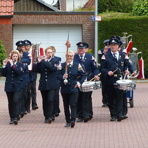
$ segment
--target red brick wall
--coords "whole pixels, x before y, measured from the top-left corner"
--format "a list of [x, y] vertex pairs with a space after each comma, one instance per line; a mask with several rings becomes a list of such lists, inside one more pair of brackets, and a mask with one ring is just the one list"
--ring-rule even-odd
[[[90, 47], [90, 49], [93, 49], [94, 47], [94, 23], [95, 22], [91, 21], [91, 16], [90, 14], [82, 15], [74, 14], [76, 15], [72, 15], [62, 14], [64, 15], [58, 14], [53, 15], [55, 14], [50, 15], [48, 14], [41, 15], [37, 14], [33, 15], [26, 15], [28, 14], [20, 15], [21, 14], [17, 15], [15, 14], [13, 18], [12, 19], [12, 24], [82, 24], [82, 34], [83, 34], [82, 38], [85, 42], [89, 43]], [[5, 37], [3, 37], [4, 43], [7, 50], [10, 51], [11, 48], [12, 50], [12, 27], [11, 25], [7, 26], [3, 26], [3, 30], [6, 30], [4, 31], [1, 30], [2, 34], [5, 34]], [[0, 39], [2, 35], [0, 33]]]
[[66, 0], [62, 0], [58, 1], [60, 2], [61, 9], [60, 7], [61, 11], [66, 11]]
[[10, 53], [11, 49], [12, 51], [12, 24], [10, 23], [12, 23], [9, 19], [9, 23], [0, 24], [0, 41], [1, 39], [3, 44], [4, 44], [7, 54]]

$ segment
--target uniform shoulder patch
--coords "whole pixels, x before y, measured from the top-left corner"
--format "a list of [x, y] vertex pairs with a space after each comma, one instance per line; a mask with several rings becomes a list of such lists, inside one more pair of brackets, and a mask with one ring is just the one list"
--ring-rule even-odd
[[125, 59], [129, 59], [129, 58], [126, 54]]
[[106, 59], [104, 55], [103, 55], [101, 59], [105, 60]]
[[81, 65], [82, 64], [78, 64], [78, 69], [79, 71], [83, 71], [83, 69]]
[[99, 49], [98, 54], [103, 54], [101, 50], [100, 51]]
[[94, 56], [92, 56], [92, 60], [96, 62], [96, 58], [95, 60]]
[[127, 53], [126, 49], [125, 49], [121, 52]]

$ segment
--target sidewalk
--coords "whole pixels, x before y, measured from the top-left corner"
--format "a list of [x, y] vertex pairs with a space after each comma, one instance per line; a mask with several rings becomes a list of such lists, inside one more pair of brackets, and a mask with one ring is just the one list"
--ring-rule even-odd
[[134, 92], [134, 108], [129, 108], [129, 112], [128, 114], [129, 118], [120, 122], [110, 122], [109, 112], [108, 108], [102, 108], [101, 95], [101, 89], [93, 91], [93, 104], [94, 118], [87, 123], [76, 123], [76, 126], [73, 128], [64, 128], [65, 123], [62, 100], [60, 97], [60, 101], [61, 111], [60, 116], [56, 118], [54, 123], [49, 124], [45, 124], [43, 115], [42, 110], [42, 101], [41, 96], [38, 90], [37, 100], [39, 109], [28, 114], [22, 118], [17, 126], [13, 125], [9, 125], [8, 104], [5, 92], [4, 91], [4, 79], [0, 77], [0, 95], [1, 93], [0, 102], [0, 148], [147, 148], [148, 146], [148, 86], [148, 82], [142, 83], [138, 83], [135, 91]]

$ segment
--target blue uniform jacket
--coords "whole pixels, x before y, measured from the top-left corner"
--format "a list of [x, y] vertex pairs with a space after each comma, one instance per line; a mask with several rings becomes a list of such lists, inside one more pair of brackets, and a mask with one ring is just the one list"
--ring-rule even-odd
[[82, 68], [80, 70], [78, 67], [79, 64], [75, 62], [73, 62], [73, 64], [70, 68], [69, 66], [67, 72], [68, 76], [68, 79], [67, 77], [68, 82], [65, 86], [63, 76], [65, 73], [65, 68], [66, 62], [64, 63], [62, 63], [62, 70], [60, 72], [60, 78], [59, 78], [61, 81], [61, 93], [75, 93], [79, 91], [79, 88], [78, 87], [76, 88], [73, 87], [77, 84], [78, 81], [81, 85], [83, 83], [86, 78], [86, 74], [84, 72]]
[[[115, 83], [116, 83], [116, 81], [120, 79], [121, 75], [123, 75], [123, 72], [127, 69], [125, 68], [129, 67], [129, 63], [127, 59], [126, 60], [126, 56], [123, 52], [119, 52], [119, 57], [118, 61], [116, 61], [111, 52], [106, 53], [104, 56], [105, 57], [101, 59], [101, 72], [102, 74], [105, 78], [106, 83], [111, 85]], [[109, 76], [108, 73], [110, 71], [115, 71], [118, 67], [118, 69], [114, 74], [113, 76]]]
[[85, 56], [83, 60], [82, 61], [77, 53], [74, 57], [74, 62], [80, 63], [83, 69], [87, 76], [87, 79], [88, 81], [94, 77], [94, 76], [99, 74], [98, 66], [97, 66], [96, 62], [91, 54], [87, 53], [85, 53]]
[[37, 68], [33, 67], [37, 70], [35, 71], [40, 73], [39, 87], [39, 90], [49, 90], [58, 89], [57, 71], [57, 67], [55, 65], [57, 61], [55, 60], [57, 59], [52, 58], [50, 61], [50, 62], [43, 60], [39, 63], [37, 63], [37, 67], [35, 67]]
[[22, 62], [24, 66], [24, 70], [23, 79], [25, 80], [24, 83], [24, 87], [28, 86], [28, 84], [30, 81], [29, 73], [28, 66], [31, 62], [31, 60], [29, 56], [28, 55], [29, 53], [28, 52], [24, 52], [22, 58], [21, 57], [21, 62]]
[[22, 63], [15, 63], [17, 64], [11, 67], [10, 63], [7, 63], [6, 67], [4, 68], [2, 68], [2, 76], [5, 76], [6, 77], [5, 86], [5, 91], [8, 92], [17, 92], [21, 91], [24, 87], [24, 81], [23, 77], [24, 71], [24, 67]]
[[[53, 58], [55, 59], [55, 64], [57, 65], [61, 64], [61, 57], [54, 56]], [[60, 82], [59, 78], [57, 81], [58, 85], [58, 90], [60, 87]], [[58, 74], [57, 77], [58, 78]], [[59, 72], [58, 73], [59, 75]]]

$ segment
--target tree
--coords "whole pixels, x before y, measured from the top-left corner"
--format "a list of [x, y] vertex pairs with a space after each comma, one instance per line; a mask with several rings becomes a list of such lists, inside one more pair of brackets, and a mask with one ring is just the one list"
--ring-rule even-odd
[[148, 1], [146, 0], [136, 0], [136, 2], [134, 2], [133, 9], [132, 13], [133, 11], [133, 15], [142, 16], [143, 15], [148, 16]]
[[120, 12], [127, 13], [132, 12], [132, 10], [133, 4], [135, 0], [99, 0], [99, 7], [98, 5], [99, 9], [99, 13], [105, 12], [108, 11]]

